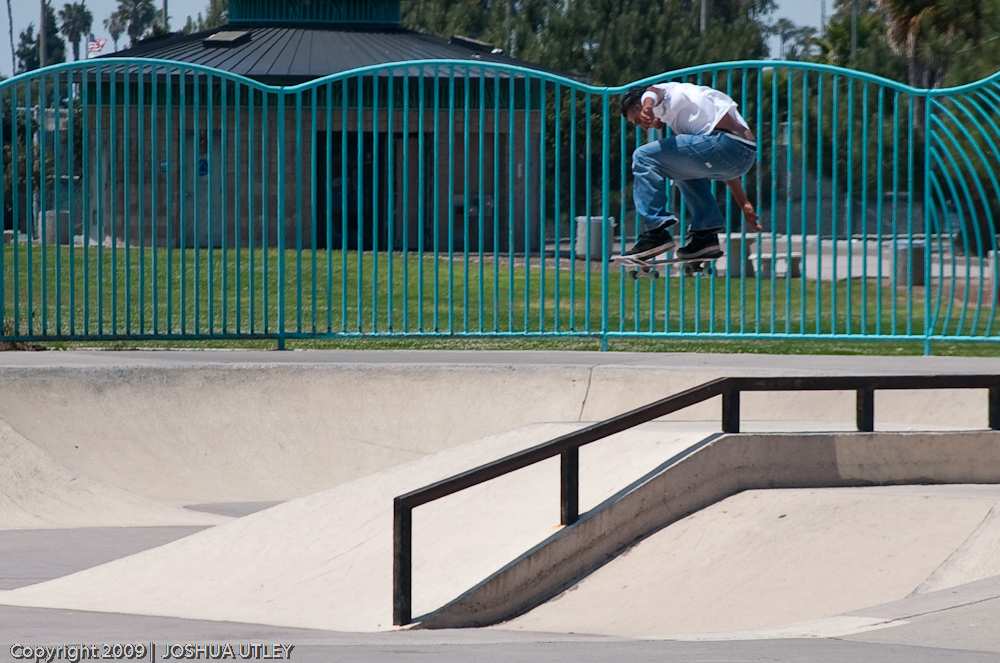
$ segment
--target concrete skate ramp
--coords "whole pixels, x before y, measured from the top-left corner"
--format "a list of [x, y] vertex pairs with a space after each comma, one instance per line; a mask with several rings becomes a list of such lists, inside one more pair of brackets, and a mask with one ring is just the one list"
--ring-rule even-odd
[[[949, 563], [948, 558], [991, 555], [996, 560], [998, 548], [969, 542], [977, 536], [986, 517], [1000, 501], [1000, 486], [898, 486], [871, 488], [756, 490], [740, 493], [684, 519], [651, 536], [559, 596], [500, 627], [536, 631], [592, 633], [637, 637], [665, 637], [716, 632], [749, 631], [812, 621], [907, 597]], [[969, 569], [960, 583], [993, 575], [986, 569]]]
[[0, 368], [0, 416], [24, 437], [74, 473], [141, 495], [180, 504], [279, 500], [309, 494], [450, 447], [535, 422], [578, 420], [585, 396], [588, 376], [587, 368], [445, 366], [436, 368], [383, 365], [209, 365], [172, 367]]
[[[942, 433], [844, 433], [724, 435], [695, 446], [584, 515], [575, 525], [562, 529], [434, 613], [417, 618], [423, 626], [433, 628], [489, 625], [517, 617], [560, 594], [615, 558], [635, 542], [742, 491], [766, 488], [800, 488], [952, 483], [1000, 484], [1000, 433], [986, 431]], [[989, 504], [976, 515], [974, 525], [963, 525], [961, 538], [949, 540], [947, 552], [956, 551], [966, 538], [968, 549], [940, 559], [918, 579], [908, 577], [900, 581], [913, 589], [932, 576], [929, 572], [940, 567], [948, 582], [967, 582], [992, 573], [993, 560], [983, 548], [996, 538]], [[921, 525], [932, 536], [947, 534], [949, 525], [930, 518]], [[722, 534], [709, 528], [698, 532], [709, 541]], [[754, 613], [766, 620], [769, 602], [763, 602]], [[627, 577], [637, 584], [643, 582], [643, 570]], [[859, 565], [870, 563], [860, 561], [868, 555], [862, 549], [857, 558]], [[663, 585], [664, 597], [673, 590]]]
[[[310, 363], [308, 358], [293, 364], [295, 353], [281, 363], [171, 361], [172, 353], [142, 353], [89, 357], [118, 364], [62, 366], [62, 353], [51, 353], [50, 365], [0, 367], [0, 416], [21, 435], [75, 475], [135, 494], [176, 504], [275, 501], [305, 495], [474, 440], [539, 422], [600, 420], [725, 374], [816, 374], [815, 368], [729, 368], [704, 360], [678, 370], [670, 367], [562, 364], [543, 354], [537, 363], [488, 364]], [[878, 392], [876, 406], [878, 425], [908, 428], [983, 427], [986, 419], [985, 391]], [[743, 423], [749, 431], [757, 422], [804, 421], [829, 429], [853, 427], [853, 392], [784, 393], [780, 395], [752, 393], [743, 396]], [[669, 416], [669, 420], [705, 422], [717, 430], [719, 415], [718, 398]]]
[[[33, 586], [0, 593], [0, 604], [145, 614], [356, 631], [391, 628], [392, 504], [393, 496], [573, 430], [581, 424], [539, 424], [481, 440], [392, 468], [198, 533], [175, 542], [72, 575]], [[424, 613], [440, 606], [559, 529], [559, 461], [553, 459], [418, 509], [414, 516], [415, 607]], [[707, 434], [703, 432], [676, 432], [676, 425], [651, 423], [581, 449], [581, 507], [589, 509]]]
[[0, 418], [0, 527], [8, 529], [117, 526], [210, 525], [229, 520], [222, 517], [189, 511], [176, 506], [162, 504], [118, 488], [77, 476], [27, 440]]

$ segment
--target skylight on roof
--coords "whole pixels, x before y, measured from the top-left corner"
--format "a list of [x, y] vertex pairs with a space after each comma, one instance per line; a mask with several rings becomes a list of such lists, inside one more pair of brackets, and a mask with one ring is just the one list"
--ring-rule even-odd
[[231, 47], [246, 43], [251, 40], [251, 31], [240, 31], [227, 30], [217, 32], [207, 37], [203, 41], [203, 45], [207, 47]]

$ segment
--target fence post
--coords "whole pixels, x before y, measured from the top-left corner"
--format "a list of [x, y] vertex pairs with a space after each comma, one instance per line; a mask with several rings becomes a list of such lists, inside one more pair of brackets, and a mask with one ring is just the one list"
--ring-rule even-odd
[[[932, 140], [931, 111], [933, 99], [926, 89], [924, 95], [923, 123], [924, 133], [923, 147], [924, 153], [923, 182], [923, 211], [925, 246], [924, 253], [924, 318], [925, 336], [923, 345], [924, 355], [928, 356], [932, 353], [931, 336], [933, 332], [933, 322], [931, 316], [931, 300], [932, 290], [931, 267], [931, 203], [932, 199], [929, 183], [931, 171], [931, 144]], [[939, 283], [939, 288], [944, 286]]]
[[412, 508], [403, 504], [397, 497], [394, 501], [393, 546], [393, 624], [397, 626], [403, 626], [411, 623], [412, 572]]
[[726, 387], [722, 394], [722, 431], [725, 433], [740, 433], [740, 392], [738, 387]]
[[561, 524], [565, 526], [571, 525], [578, 520], [579, 512], [579, 448], [575, 448], [560, 453], [561, 485], [560, 495], [561, 501]]
[[284, 91], [277, 95], [278, 102], [277, 181], [277, 224], [278, 246], [278, 332], [277, 347], [280, 351], [285, 349], [286, 320], [286, 295], [287, 281], [285, 247], [286, 200], [285, 183], [286, 149], [285, 141], [286, 135], [286, 123], [285, 111], [286, 101]]
[[856, 390], [856, 418], [857, 430], [863, 432], [870, 432], [874, 431], [874, 389], [866, 387], [861, 387]]
[[610, 193], [609, 189], [610, 167], [610, 109], [609, 94], [605, 88], [602, 97], [602, 219], [601, 298], [601, 342], [602, 350], [606, 350], [608, 328], [609, 298], [609, 260], [610, 248], [608, 232], [608, 227], [610, 208]]

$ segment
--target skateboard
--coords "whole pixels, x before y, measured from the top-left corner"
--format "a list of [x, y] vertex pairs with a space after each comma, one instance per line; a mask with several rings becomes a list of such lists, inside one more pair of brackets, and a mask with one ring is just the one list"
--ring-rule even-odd
[[633, 279], [646, 278], [660, 278], [660, 273], [656, 266], [661, 265], [682, 264], [686, 275], [692, 276], [703, 273], [710, 275], [714, 273], [714, 262], [725, 254], [720, 251], [717, 255], [705, 256], [691, 259], [671, 258], [655, 260], [634, 258], [630, 256], [612, 256], [611, 262], [626, 268]]

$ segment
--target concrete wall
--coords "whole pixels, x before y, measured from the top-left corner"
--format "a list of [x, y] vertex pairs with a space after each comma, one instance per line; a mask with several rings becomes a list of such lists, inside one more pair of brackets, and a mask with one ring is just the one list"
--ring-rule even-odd
[[977, 431], [941, 433], [854, 433], [725, 435], [709, 439], [668, 462], [529, 551], [442, 608], [417, 619], [422, 628], [440, 628], [482, 626], [510, 619], [552, 598], [604, 564], [641, 539], [686, 516], [741, 491], [751, 489], [862, 486], [898, 484], [1000, 483], [1000, 432]]

